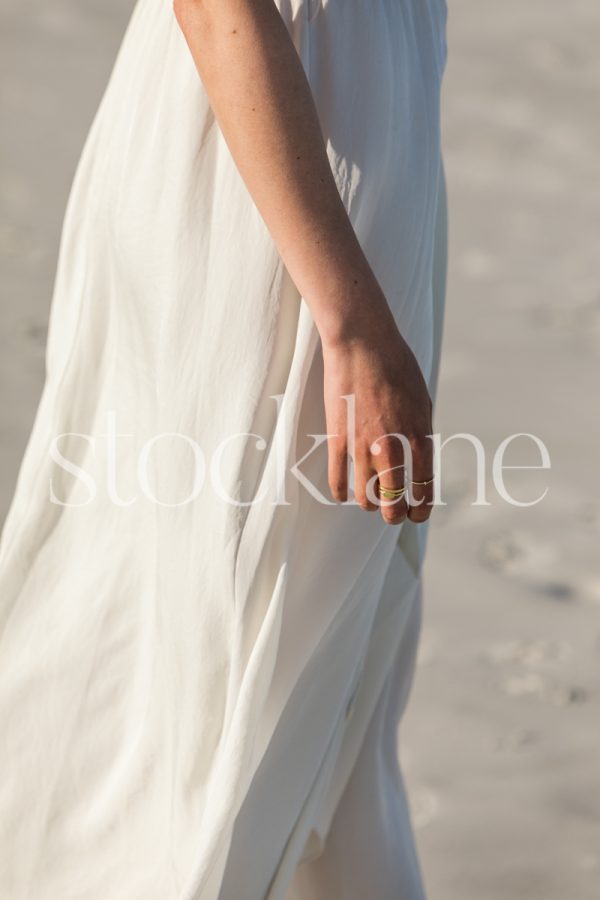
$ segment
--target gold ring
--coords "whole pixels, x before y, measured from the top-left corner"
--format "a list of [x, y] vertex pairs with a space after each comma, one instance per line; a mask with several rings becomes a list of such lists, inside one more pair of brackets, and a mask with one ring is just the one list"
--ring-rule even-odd
[[405, 487], [398, 489], [386, 488], [380, 484], [378, 488], [379, 495], [384, 497], [386, 499], [399, 499], [407, 492]]
[[411, 481], [410, 483], [414, 485], [426, 486], [426, 485], [430, 484], [434, 481], [435, 477], [434, 475], [431, 479], [424, 481]]

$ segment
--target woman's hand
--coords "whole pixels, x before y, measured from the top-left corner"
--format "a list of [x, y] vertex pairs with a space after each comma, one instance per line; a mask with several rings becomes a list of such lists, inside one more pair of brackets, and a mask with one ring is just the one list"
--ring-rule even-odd
[[[414, 354], [400, 333], [386, 303], [361, 321], [360, 327], [331, 340], [322, 340], [324, 367], [324, 394], [328, 440], [328, 480], [334, 498], [343, 503], [348, 497], [348, 456], [352, 457], [354, 465], [354, 488], [356, 500], [363, 509], [374, 510], [380, 507], [384, 522], [397, 525], [407, 517], [416, 522], [428, 519], [432, 509], [433, 483], [426, 486], [409, 485], [409, 481], [428, 481], [433, 475], [432, 407], [428, 389]], [[399, 500], [378, 499], [378, 479], [383, 487], [401, 488], [406, 484], [411, 489]], [[405, 436], [407, 453], [398, 437], [392, 436], [399, 433]], [[351, 395], [349, 404], [343, 395]]]

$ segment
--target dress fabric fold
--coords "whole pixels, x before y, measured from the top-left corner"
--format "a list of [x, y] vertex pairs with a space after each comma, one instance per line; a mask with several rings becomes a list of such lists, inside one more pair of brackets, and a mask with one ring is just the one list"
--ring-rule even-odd
[[[44, 386], [0, 541], [0, 897], [10, 900], [315, 900], [422, 900], [424, 893], [396, 748], [396, 730], [413, 678], [421, 615], [421, 575], [428, 525], [385, 526], [380, 515], [330, 501], [325, 442], [314, 449], [314, 435], [326, 434], [319, 334], [229, 153], [169, 1], [138, 0], [80, 157], [65, 213], [50, 316]], [[334, 177], [349, 216], [397, 321], [435, 395], [445, 295], [446, 213], [440, 134], [440, 94], [446, 58], [445, 0], [276, 0], [313, 91]]]

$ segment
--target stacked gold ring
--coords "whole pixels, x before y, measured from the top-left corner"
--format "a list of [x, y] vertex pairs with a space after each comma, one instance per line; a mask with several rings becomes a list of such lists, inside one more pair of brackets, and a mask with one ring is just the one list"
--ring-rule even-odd
[[399, 499], [407, 492], [405, 487], [397, 489], [389, 488], [379, 485], [378, 489], [379, 495], [387, 499]]

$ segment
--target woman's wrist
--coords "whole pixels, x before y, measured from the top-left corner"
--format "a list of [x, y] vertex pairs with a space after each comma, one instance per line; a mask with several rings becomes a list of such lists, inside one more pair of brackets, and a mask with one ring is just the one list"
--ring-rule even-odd
[[337, 349], [348, 346], [356, 340], [368, 340], [370, 336], [380, 334], [396, 326], [394, 318], [383, 292], [374, 277], [363, 279], [353, 279], [320, 304], [315, 320], [324, 349]]

